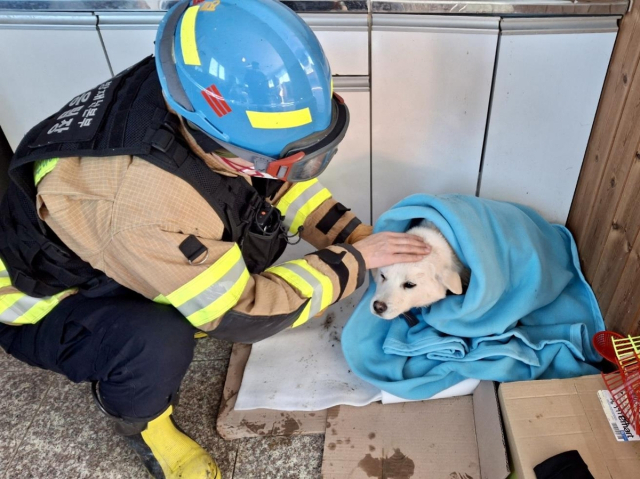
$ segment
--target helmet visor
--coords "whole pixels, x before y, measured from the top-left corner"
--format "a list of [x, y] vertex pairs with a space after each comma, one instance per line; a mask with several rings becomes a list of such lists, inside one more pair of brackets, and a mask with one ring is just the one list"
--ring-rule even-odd
[[283, 181], [298, 182], [313, 179], [322, 173], [336, 153], [338, 145], [345, 136], [349, 123], [349, 112], [342, 98], [334, 93], [331, 124], [326, 130], [309, 136], [287, 146], [280, 155], [280, 160], [227, 143], [216, 138], [215, 141], [222, 147], [236, 156], [252, 163], [256, 170], [266, 173]]
[[268, 173], [281, 179], [291, 182], [295, 182], [306, 181], [317, 177], [324, 171], [339, 149], [336, 146], [325, 151], [317, 153], [311, 156], [305, 156], [288, 167], [281, 164], [283, 162], [277, 161], [273, 162], [268, 169]]

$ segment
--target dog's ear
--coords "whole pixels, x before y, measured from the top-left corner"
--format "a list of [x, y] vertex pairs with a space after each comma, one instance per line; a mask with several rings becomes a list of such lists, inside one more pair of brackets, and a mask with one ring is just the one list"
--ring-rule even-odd
[[462, 294], [463, 290], [461, 277], [459, 273], [450, 269], [446, 269], [439, 278], [441, 282], [448, 290], [457, 295]]

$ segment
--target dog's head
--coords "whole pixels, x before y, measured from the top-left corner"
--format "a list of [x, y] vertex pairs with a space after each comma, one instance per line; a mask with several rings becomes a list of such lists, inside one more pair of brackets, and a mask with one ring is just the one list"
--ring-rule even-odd
[[421, 236], [432, 248], [431, 253], [419, 262], [398, 264], [378, 269], [374, 273], [374, 278], [376, 285], [376, 291], [371, 304], [371, 312], [384, 319], [391, 320], [413, 308], [427, 306], [446, 297], [447, 291], [461, 295], [463, 291], [461, 273], [461, 266], [453, 251], [444, 238], [439, 233], [422, 227], [417, 227], [408, 232]]

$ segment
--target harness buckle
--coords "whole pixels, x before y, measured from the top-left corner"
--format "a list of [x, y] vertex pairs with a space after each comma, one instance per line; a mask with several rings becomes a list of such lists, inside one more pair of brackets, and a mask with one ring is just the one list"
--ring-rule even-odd
[[47, 241], [42, 247], [42, 251], [50, 257], [58, 261], [64, 262], [68, 261], [71, 257], [68, 253], [51, 242]]
[[172, 133], [163, 129], [158, 129], [154, 134], [152, 138], [150, 143], [152, 147], [157, 149], [166, 154], [173, 144], [175, 140], [175, 135]]
[[21, 271], [17, 270], [11, 279], [12, 281], [12, 286], [17, 289], [21, 292], [33, 297], [40, 298], [45, 296], [40, 294], [36, 291], [37, 287], [36, 281], [25, 274]]

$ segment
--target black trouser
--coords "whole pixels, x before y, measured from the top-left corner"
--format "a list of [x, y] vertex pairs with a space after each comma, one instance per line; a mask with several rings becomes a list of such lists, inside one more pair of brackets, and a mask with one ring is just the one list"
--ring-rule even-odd
[[106, 296], [90, 297], [78, 294], [65, 299], [41, 321], [33, 325], [15, 326], [0, 325], [0, 344], [9, 354], [31, 365], [63, 374], [73, 382], [98, 381], [102, 403], [109, 413], [133, 421], [142, 421], [154, 418], [166, 409], [175, 397], [184, 376], [193, 357], [195, 328], [173, 307], [157, 304], [124, 288], [120, 288]]

